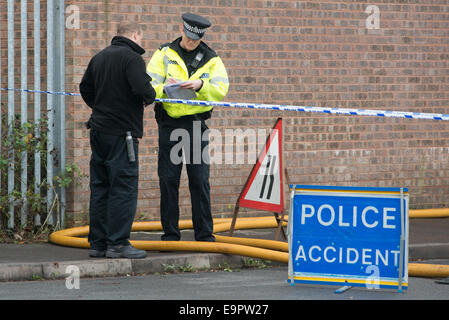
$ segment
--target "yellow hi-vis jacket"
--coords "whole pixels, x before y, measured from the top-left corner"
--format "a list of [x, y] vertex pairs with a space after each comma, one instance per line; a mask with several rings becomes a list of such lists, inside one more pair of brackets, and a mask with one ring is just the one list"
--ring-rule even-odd
[[[221, 101], [227, 94], [229, 87], [229, 82], [227, 73], [224, 65], [222, 61], [215, 52], [202, 42], [200, 44], [205, 52], [204, 56], [198, 66], [198, 69], [189, 77], [188, 69], [184, 61], [178, 53], [173, 49], [177, 46], [172, 45], [177, 42], [179, 44], [179, 38], [170, 44], [164, 45], [157, 50], [153, 55], [147, 67], [147, 72], [152, 78], [151, 83], [156, 92], [156, 98], [168, 98], [163, 89], [167, 79], [172, 78], [182, 81], [195, 80], [199, 79], [203, 81], [201, 89], [196, 92], [197, 96], [195, 100], [214, 101]], [[183, 116], [203, 113], [211, 110], [213, 107], [198, 106], [183, 104], [163, 103], [163, 107], [169, 116], [173, 118], [179, 118]]]

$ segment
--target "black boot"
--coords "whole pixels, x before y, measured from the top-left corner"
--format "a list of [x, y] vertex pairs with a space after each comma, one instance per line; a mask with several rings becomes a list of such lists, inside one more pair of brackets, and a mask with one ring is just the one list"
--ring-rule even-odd
[[135, 248], [130, 245], [118, 245], [114, 246], [108, 246], [106, 253], [106, 257], [111, 258], [120, 258], [139, 259], [144, 258], [148, 255], [147, 254], [145, 250], [140, 250]]

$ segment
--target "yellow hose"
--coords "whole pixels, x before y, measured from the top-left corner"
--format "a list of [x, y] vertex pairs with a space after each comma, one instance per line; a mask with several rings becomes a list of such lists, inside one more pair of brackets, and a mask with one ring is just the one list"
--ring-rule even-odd
[[[288, 253], [276, 251], [277, 249], [285, 251], [289, 251], [286, 243], [260, 239], [250, 239], [242, 238], [235, 242], [236, 238], [217, 235], [217, 242], [179, 241], [146, 241], [136, 240], [130, 241], [133, 246], [139, 249], [148, 250], [173, 251], [188, 251], [211, 252], [240, 255], [281, 262], [288, 262]], [[50, 242], [60, 245], [74, 247], [89, 248], [89, 243], [87, 239], [79, 237], [88, 235], [89, 231], [89, 226], [82, 226], [58, 231], [51, 234], [49, 238]], [[161, 230], [161, 226], [159, 222], [133, 222], [132, 231], [154, 231]], [[254, 223], [254, 228], [264, 228], [277, 226], [276, 219], [269, 217], [268, 218], [263, 217]], [[229, 230], [230, 226], [230, 219], [217, 219], [220, 223], [214, 224], [214, 232], [220, 232]], [[252, 224], [248, 221], [238, 221], [236, 224], [236, 229], [251, 228]], [[182, 220], [179, 225], [182, 230], [192, 226], [192, 221]]]
[[440, 278], [449, 277], [449, 265], [426, 264], [413, 263], [409, 263], [408, 271], [410, 276], [421, 277], [435, 277]]
[[413, 209], [409, 210], [409, 218], [442, 218], [449, 217], [449, 208], [435, 208], [433, 209], [417, 209], [413, 210]]
[[[130, 242], [134, 247], [145, 250], [174, 251], [188, 251], [211, 252], [246, 256], [285, 263], [288, 263], [289, 258], [288, 251], [288, 244], [285, 242], [270, 240], [247, 238], [231, 237], [220, 235], [215, 235], [217, 242], [181, 241], [147, 241], [135, 240]], [[89, 230], [89, 226], [82, 226], [58, 231], [51, 234], [49, 238], [49, 242], [65, 246], [85, 248], [89, 248], [89, 243], [87, 238], [80, 238], [88, 235]], [[408, 276], [427, 277], [449, 277], [449, 265], [441, 265], [409, 263]], [[274, 217], [260, 217], [258, 218], [239, 218], [235, 226], [235, 230], [242, 229], [273, 228], [277, 227], [277, 223]], [[427, 210], [410, 210], [410, 214], [413, 211], [413, 218], [422, 217], [444, 217], [449, 216], [449, 209], [425, 209]], [[158, 231], [162, 230], [160, 222], [133, 222], [132, 231]], [[230, 230], [231, 219], [214, 219], [214, 233], [224, 232]], [[179, 224], [180, 229], [187, 229], [192, 228], [192, 221], [186, 220], [181, 220]]]

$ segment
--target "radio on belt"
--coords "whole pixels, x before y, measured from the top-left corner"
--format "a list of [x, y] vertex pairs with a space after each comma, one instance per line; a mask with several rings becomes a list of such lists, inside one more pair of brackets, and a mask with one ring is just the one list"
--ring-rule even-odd
[[126, 142], [127, 146], [128, 158], [130, 162], [135, 162], [135, 156], [133, 144], [133, 139], [130, 131], [127, 131], [126, 134]]

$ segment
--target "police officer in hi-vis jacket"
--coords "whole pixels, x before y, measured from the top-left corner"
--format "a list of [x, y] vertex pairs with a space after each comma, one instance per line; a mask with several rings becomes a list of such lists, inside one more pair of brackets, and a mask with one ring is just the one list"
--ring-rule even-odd
[[[161, 221], [164, 231], [161, 240], [178, 241], [181, 237], [178, 225], [179, 221], [179, 186], [182, 167], [182, 149], [185, 158], [191, 198], [192, 212], [192, 218], [196, 241], [215, 241], [213, 234], [213, 224], [211, 212], [209, 175], [210, 167], [208, 158], [202, 155], [208, 154], [208, 144], [207, 127], [204, 121], [211, 117], [212, 107], [172, 103], [159, 103], [154, 107], [159, 129], [158, 173], [160, 183], [161, 203], [160, 201]], [[219, 101], [223, 99], [228, 92], [229, 84], [228, 76], [224, 65], [218, 54], [201, 40], [211, 23], [203, 17], [190, 13], [184, 13], [182, 17], [183, 23], [182, 28], [183, 32], [182, 36], [170, 43], [162, 45], [153, 55], [147, 67], [147, 73], [152, 79], [151, 83], [155, 90], [157, 98], [168, 98], [164, 90], [165, 85], [183, 82], [180, 86], [184, 88], [194, 90], [196, 94], [196, 100]], [[176, 158], [172, 156], [172, 149], [182, 142], [184, 135], [172, 134], [176, 129], [181, 129], [188, 133], [188, 142], [184, 143], [182, 148], [177, 148]], [[193, 134], [200, 130], [202, 134]]]

